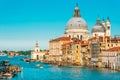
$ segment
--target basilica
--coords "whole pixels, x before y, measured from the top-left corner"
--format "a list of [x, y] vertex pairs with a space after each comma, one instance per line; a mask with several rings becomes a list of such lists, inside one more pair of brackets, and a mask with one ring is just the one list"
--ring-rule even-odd
[[37, 41], [34, 49], [35, 50], [31, 52], [31, 58], [32, 60], [41, 61], [43, 60], [45, 53], [45, 52], [40, 51], [39, 45]]
[[[66, 30], [64, 34], [64, 37], [69, 37], [74, 38], [75, 37], [80, 39], [81, 40], [87, 40], [91, 37], [90, 36], [88, 29], [88, 26], [85, 20], [81, 17], [80, 10], [77, 4], [74, 10], [74, 16], [68, 21], [66, 26]], [[111, 36], [110, 32], [111, 33], [110, 29], [111, 31], [111, 26], [109, 18], [105, 21], [107, 22], [105, 22], [104, 18], [101, 23], [100, 18], [99, 16], [96, 21], [96, 24], [93, 26], [92, 31], [92, 37], [99, 36], [103, 36], [101, 37], [106, 36]]]

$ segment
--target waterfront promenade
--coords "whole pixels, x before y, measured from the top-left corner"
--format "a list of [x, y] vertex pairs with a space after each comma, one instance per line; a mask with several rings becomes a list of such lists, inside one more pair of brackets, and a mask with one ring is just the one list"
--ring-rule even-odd
[[[10, 80], [120, 80], [120, 72], [113, 71], [104, 69], [98, 70], [100, 69], [95, 69], [94, 67], [94, 69], [83, 67], [60, 67], [46, 64], [38, 62], [31, 63], [27, 63], [21, 60], [23, 58], [25, 58], [23, 56], [10, 58], [6, 56], [7, 57], [0, 57], [0, 60], [10, 60], [11, 64], [16, 64], [22, 67], [23, 67], [23, 72], [19, 73], [18, 76], [15, 77], [11, 79], [7, 79]], [[36, 64], [39, 64], [45, 68], [42, 68], [42, 69], [36, 66]]]

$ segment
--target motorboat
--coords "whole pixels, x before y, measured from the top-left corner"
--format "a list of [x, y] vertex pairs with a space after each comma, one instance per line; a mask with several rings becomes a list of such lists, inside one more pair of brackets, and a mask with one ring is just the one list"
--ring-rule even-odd
[[6, 73], [2, 75], [4, 76], [2, 77], [8, 78], [12, 78], [12, 74], [8, 73]]
[[41, 64], [36, 64], [37, 67], [41, 66], [39, 65]]
[[40, 65], [40, 69], [43, 69], [45, 67], [41, 66]]

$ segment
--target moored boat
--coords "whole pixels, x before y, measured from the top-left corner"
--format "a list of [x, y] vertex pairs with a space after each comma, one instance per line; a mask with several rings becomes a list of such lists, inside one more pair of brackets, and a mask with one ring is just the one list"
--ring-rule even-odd
[[8, 78], [12, 78], [12, 74], [8, 73], [6, 73], [2, 75], [4, 76], [2, 77]]
[[43, 69], [45, 67], [41, 66], [40, 65], [40, 69]]

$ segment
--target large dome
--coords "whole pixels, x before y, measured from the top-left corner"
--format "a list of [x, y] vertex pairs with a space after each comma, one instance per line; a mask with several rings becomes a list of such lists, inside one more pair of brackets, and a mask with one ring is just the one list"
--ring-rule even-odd
[[81, 40], [88, 40], [89, 36], [89, 33], [86, 21], [81, 17], [80, 10], [78, 6], [78, 4], [77, 4], [74, 10], [74, 14], [72, 18], [68, 21], [66, 25], [66, 29], [64, 35], [65, 37], [76, 38], [80, 39]]
[[74, 10], [74, 15], [67, 23], [66, 28], [67, 30], [74, 29], [81, 29], [88, 30], [88, 28], [86, 22], [82, 17], [81, 19], [80, 10], [78, 6], [77, 4]]
[[93, 28], [92, 29], [92, 33], [97, 32], [105, 32], [105, 28], [100, 22], [100, 18], [98, 16], [97, 22]]
[[86, 23], [84, 19], [80, 17], [74, 17], [72, 18], [68, 21], [68, 22], [66, 26], [66, 29], [83, 29], [88, 30], [87, 24]]

